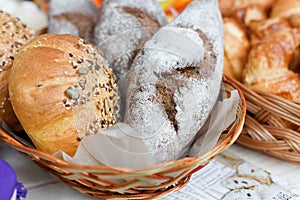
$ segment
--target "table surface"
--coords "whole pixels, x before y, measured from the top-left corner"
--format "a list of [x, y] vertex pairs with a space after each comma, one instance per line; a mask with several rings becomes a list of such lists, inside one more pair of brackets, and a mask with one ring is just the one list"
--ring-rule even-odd
[[[26, 199], [31, 200], [90, 200], [91, 198], [85, 196], [73, 189], [66, 185], [62, 183], [57, 179], [45, 171], [38, 166], [28, 158], [22, 155], [15, 150], [4, 143], [0, 142], [0, 157], [8, 162], [16, 170], [19, 181], [23, 183], [28, 190], [28, 194]], [[233, 144], [227, 151], [232, 153], [240, 157], [257, 166], [265, 169], [270, 172], [290, 181], [291, 183], [300, 184], [300, 165], [289, 163], [263, 154], [246, 148], [236, 144]]]

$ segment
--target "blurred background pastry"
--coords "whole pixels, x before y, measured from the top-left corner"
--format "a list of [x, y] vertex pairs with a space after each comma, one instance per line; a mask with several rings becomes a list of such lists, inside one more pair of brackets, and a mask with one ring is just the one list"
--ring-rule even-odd
[[42, 33], [46, 32], [46, 31], [48, 24], [48, 17], [46, 12], [40, 8], [37, 4], [32, 1], [12, 0], [0, 0], [0, 10], [2, 10], [12, 15], [13, 16], [18, 18], [26, 25], [36, 34]]
[[272, 93], [287, 99], [300, 101], [300, 75], [290, 69], [290, 65], [294, 57], [295, 50], [299, 48], [300, 40], [300, 32], [296, 29], [289, 28], [291, 29], [284, 29], [276, 31], [264, 37], [261, 42], [260, 42], [251, 49], [246, 67], [245, 68], [243, 76], [243, 83], [251, 89], [260, 90], [267, 92]]

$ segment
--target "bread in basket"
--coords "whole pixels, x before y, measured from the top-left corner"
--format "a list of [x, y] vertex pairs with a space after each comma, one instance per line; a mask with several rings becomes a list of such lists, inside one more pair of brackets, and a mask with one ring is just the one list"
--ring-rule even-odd
[[246, 102], [240, 89], [229, 79], [223, 76], [223, 89], [228, 95], [233, 90], [238, 90], [240, 98], [236, 115], [236, 119], [233, 124], [224, 131], [215, 147], [201, 157], [189, 157], [141, 169], [134, 170], [115, 167], [103, 166], [89, 166], [69, 164], [69, 163], [33, 148], [24, 145], [17, 140], [2, 129], [0, 131], [0, 140], [6, 143], [34, 161], [34, 162], [69, 186], [89, 196], [94, 197], [108, 199], [112, 198], [127, 199], [152, 199], [167, 195], [169, 193], [178, 190], [187, 184], [192, 174], [204, 167], [212, 158], [223, 151], [235, 142], [243, 129], [244, 119], [246, 112]]
[[218, 140], [216, 146], [208, 152], [199, 157], [188, 157], [136, 170], [118, 167], [102, 166], [91, 166], [71, 164], [34, 148], [25, 145], [9, 134], [3, 128], [0, 132], [0, 139], [27, 156], [28, 156], [40, 166], [71, 187], [89, 196], [102, 198], [137, 199], [151, 199], [163, 196], [184, 186], [188, 181], [191, 175], [206, 165], [213, 157], [233, 144], [238, 137], [243, 127], [244, 120], [246, 109], [245, 100], [240, 90], [228, 79], [224, 75], [222, 91], [229, 95], [232, 90], [237, 90], [240, 98], [237, 107], [236, 114], [236, 120], [226, 129]]
[[[222, 12], [225, 26], [225, 74], [228, 74], [243, 92], [246, 98], [247, 104], [247, 112], [245, 126], [237, 142], [242, 145], [284, 160], [296, 163], [300, 163], [300, 139], [299, 124], [300, 126], [299, 113], [300, 109], [299, 102], [299, 45], [299, 27], [296, 20], [299, 19], [299, 1], [289, 0], [269, 1], [267, 0], [258, 2], [254, 1], [250, 1], [242, 5], [238, 6], [238, 1], [232, 1], [233, 5], [228, 13], [225, 8]], [[239, 51], [231, 50], [233, 43]]]

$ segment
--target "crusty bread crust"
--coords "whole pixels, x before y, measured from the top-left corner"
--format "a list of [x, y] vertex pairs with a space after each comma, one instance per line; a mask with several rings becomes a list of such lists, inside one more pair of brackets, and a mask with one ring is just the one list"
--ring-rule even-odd
[[287, 99], [299, 101], [300, 99], [300, 77], [298, 73], [294, 72], [289, 68], [296, 51], [300, 44], [300, 34], [298, 30], [290, 28], [286, 28], [284, 29], [278, 30], [271, 34], [269, 34], [262, 38], [261, 42], [254, 46], [249, 53], [248, 61], [243, 72], [243, 83], [250, 88], [253, 89], [272, 93]]
[[[157, 0], [149, 0], [145, 1], [137, 0], [104, 0], [98, 16], [98, 20], [94, 32], [94, 44], [104, 52], [105, 57], [117, 78], [121, 94], [122, 105], [125, 105], [125, 100], [127, 84], [127, 74], [134, 58], [146, 41], [150, 39], [159, 28], [167, 23], [167, 18]], [[123, 117], [125, 109], [121, 109], [121, 114]]]
[[183, 149], [189, 146], [189, 145], [208, 117], [219, 95], [223, 69], [223, 61], [224, 53], [223, 40], [224, 35], [221, 15], [216, 0], [201, 0], [192, 2], [180, 15], [169, 24], [160, 29], [144, 46], [135, 59], [130, 71], [129, 76], [125, 121], [137, 130], [154, 156], [157, 163], [169, 161], [176, 159], [181, 156]]
[[91, 42], [93, 37], [93, 32], [97, 18], [97, 13], [98, 9], [96, 5], [94, 4], [92, 0], [50, 0], [49, 3], [49, 12], [48, 14], [49, 18], [48, 33], [63, 34], [71, 34], [87, 40]]
[[22, 24], [20, 20], [5, 12], [0, 11], [0, 118], [4, 120], [14, 131], [21, 131], [22, 129], [14, 112], [11, 106], [11, 103], [9, 99], [8, 86], [8, 79], [15, 55], [17, 54], [21, 46], [33, 37], [29, 29], [23, 24]]
[[93, 46], [84, 40], [74, 36], [70, 35], [44, 34], [32, 40], [26, 45], [22, 49], [16, 57], [13, 65], [9, 82], [9, 90], [12, 104], [16, 114], [25, 130], [37, 148], [51, 154], [61, 149], [72, 156], [76, 151], [78, 143], [84, 136], [94, 134], [100, 129], [109, 127], [116, 122], [118, 113], [118, 89], [113, 75], [111, 71], [107, 66], [100, 52]]

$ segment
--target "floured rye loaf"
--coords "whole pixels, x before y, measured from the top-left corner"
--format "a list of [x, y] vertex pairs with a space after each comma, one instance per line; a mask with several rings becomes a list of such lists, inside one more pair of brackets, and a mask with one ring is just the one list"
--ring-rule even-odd
[[[159, 28], [167, 23], [167, 19], [159, 3], [155, 0], [103, 0], [101, 8], [99, 12], [98, 21], [94, 31], [94, 44], [103, 51], [106, 58], [109, 64], [117, 78], [121, 93], [121, 98], [124, 105], [125, 103], [125, 96], [127, 84], [127, 74], [134, 58], [147, 40], [150, 39]], [[121, 115], [123, 116], [123, 112], [121, 108]]]
[[71, 34], [80, 37], [89, 41], [92, 41], [93, 34], [93, 30], [97, 19], [97, 13], [98, 9], [92, 0], [49, 0], [49, 20], [48, 33], [63, 34]]
[[208, 117], [218, 97], [222, 78], [223, 60], [223, 39], [224, 35], [223, 31], [222, 20], [218, 6], [217, 0], [199, 0], [191, 3], [176, 19], [166, 26], [160, 29], [145, 45], [136, 57], [130, 71], [128, 77], [129, 81], [128, 85], [125, 122], [134, 127], [154, 154], [157, 163], [174, 160], [181, 156], [183, 149], [189, 145]]

